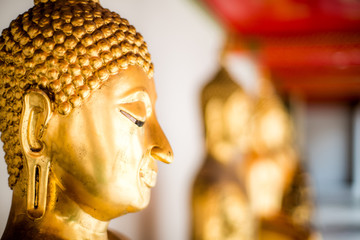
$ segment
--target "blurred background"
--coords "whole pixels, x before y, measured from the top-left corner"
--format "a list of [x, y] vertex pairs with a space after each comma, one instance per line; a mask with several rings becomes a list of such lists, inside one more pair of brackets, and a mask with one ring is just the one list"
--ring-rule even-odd
[[[153, 189], [150, 206], [142, 212], [124, 216], [112, 221], [110, 227], [134, 239], [179, 240], [190, 239], [192, 226], [191, 199], [194, 180], [203, 163], [206, 152], [200, 104], [200, 93], [205, 84], [214, 77], [224, 63], [224, 53], [229, 45], [229, 35], [232, 39], [226, 65], [232, 79], [250, 95], [257, 91], [259, 78], [265, 73], [294, 121], [295, 137], [294, 145], [305, 172], [309, 173], [308, 182], [312, 192], [313, 209], [312, 226], [326, 240], [347, 240], [360, 239], [360, 106], [358, 102], [360, 97], [360, 3], [355, 0], [283, 0], [279, 1], [221, 0], [100, 0], [101, 5], [118, 13], [136, 27], [147, 42], [155, 67], [155, 81], [158, 94], [157, 111], [158, 119], [174, 150], [175, 160], [171, 165], [160, 164], [157, 186]], [[0, 0], [0, 30], [7, 28], [11, 20], [33, 6], [33, 0]], [[11, 191], [8, 186], [5, 160], [0, 162], [0, 234], [4, 230], [11, 202]]]

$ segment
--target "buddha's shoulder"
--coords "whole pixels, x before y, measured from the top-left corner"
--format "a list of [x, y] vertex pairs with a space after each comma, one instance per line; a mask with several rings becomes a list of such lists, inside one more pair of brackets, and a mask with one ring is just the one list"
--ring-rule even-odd
[[113, 230], [108, 230], [108, 239], [111, 240], [130, 240], [130, 239], [122, 234], [117, 232]]

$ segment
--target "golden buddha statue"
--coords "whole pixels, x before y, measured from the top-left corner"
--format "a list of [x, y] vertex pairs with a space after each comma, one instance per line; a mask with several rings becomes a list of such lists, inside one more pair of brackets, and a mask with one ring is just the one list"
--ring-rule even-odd
[[108, 233], [107, 229], [110, 219], [146, 208], [150, 198], [150, 189], [155, 186], [157, 170], [156, 159], [169, 164], [172, 160], [172, 150], [156, 119], [155, 110], [156, 95], [153, 78], [153, 66], [144, 39], [128, 22], [117, 14], [101, 7], [97, 0], [35, 0], [35, 6], [11, 22], [10, 27], [4, 30], [0, 39], [0, 126], [9, 176], [9, 185], [13, 190], [13, 199], [6, 229], [1, 239], [118, 239], [114, 233]]
[[244, 170], [240, 176], [244, 179], [252, 208], [256, 216], [260, 219], [259, 232], [259, 238], [262, 240], [296, 240], [315, 239], [310, 226], [310, 222], [311, 202], [309, 197], [307, 184], [302, 174], [303, 174], [297, 154], [294, 148], [292, 123], [290, 117], [281, 101], [267, 78], [263, 78], [260, 83], [260, 93], [256, 103], [251, 121], [251, 145], [249, 153], [250, 157], [246, 160]]
[[233, 240], [237, 239], [248, 240], [253, 240], [256, 236], [256, 223], [254, 218], [242, 183], [237, 176], [236, 171], [238, 165], [245, 157], [248, 142], [247, 129], [252, 110], [252, 100], [231, 78], [223, 67], [213, 80], [204, 87], [201, 94], [202, 106], [202, 110], [205, 126], [205, 134], [207, 155], [194, 183], [192, 195], [192, 212], [193, 216], [192, 231], [192, 239], [197, 240]]
[[256, 100], [250, 126], [250, 157], [246, 163], [249, 167], [246, 167], [247, 191], [256, 215], [263, 217], [273, 215], [281, 210], [282, 196], [288, 184], [290, 183], [296, 163], [296, 156], [292, 146], [292, 131], [290, 119], [285, 109], [280, 100], [275, 94], [269, 82], [264, 79], [261, 84], [260, 97]]

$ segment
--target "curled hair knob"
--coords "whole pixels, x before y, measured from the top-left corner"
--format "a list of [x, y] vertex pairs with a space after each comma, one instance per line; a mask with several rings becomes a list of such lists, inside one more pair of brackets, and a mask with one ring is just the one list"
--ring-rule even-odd
[[[58, 1], [63, 1], [65, 0], [38, 0], [34, 0], [34, 4], [37, 5], [41, 3], [55, 2]], [[88, 2], [92, 2], [99, 3], [99, 0], [67, 0], [64, 1], [72, 2], [83, 2], [87, 3]]]

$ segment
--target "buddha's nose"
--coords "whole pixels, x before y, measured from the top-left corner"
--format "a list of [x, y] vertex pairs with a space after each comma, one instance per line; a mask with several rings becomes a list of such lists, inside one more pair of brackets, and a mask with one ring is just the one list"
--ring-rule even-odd
[[150, 147], [150, 152], [151, 156], [155, 159], [169, 164], [173, 161], [173, 151], [168, 140], [167, 139], [159, 124], [156, 119], [155, 120], [149, 127], [147, 137], [148, 143]]
[[157, 160], [161, 161], [168, 164], [172, 162], [173, 160], [173, 153], [171, 148], [169, 144], [169, 148], [166, 150], [162, 148], [158, 147], [153, 147], [151, 150], [151, 156]]

